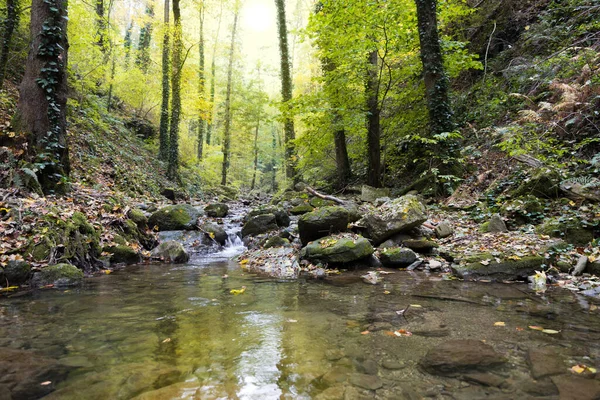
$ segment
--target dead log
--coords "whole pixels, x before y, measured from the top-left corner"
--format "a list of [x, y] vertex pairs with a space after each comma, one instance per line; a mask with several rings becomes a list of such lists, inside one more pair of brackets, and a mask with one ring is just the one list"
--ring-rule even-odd
[[345, 201], [342, 200], [333, 196], [321, 194], [314, 189], [309, 186], [306, 186], [305, 189], [307, 192], [315, 196], [323, 199], [332, 201], [342, 205], [346, 205]]

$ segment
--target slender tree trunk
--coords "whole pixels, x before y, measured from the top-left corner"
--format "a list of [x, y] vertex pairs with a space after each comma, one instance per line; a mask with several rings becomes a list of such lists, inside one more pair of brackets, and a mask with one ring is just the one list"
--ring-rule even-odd
[[[201, 100], [205, 100], [205, 51], [204, 34], [203, 30], [204, 26], [204, 4], [202, 3], [200, 7], [199, 26], [200, 30], [199, 39], [199, 54], [198, 87], [199, 97]], [[204, 138], [206, 129], [206, 122], [204, 117], [202, 108], [204, 105], [204, 101], [202, 101], [199, 111], [198, 120], [198, 141], [197, 154], [198, 162], [201, 162], [203, 155]]]
[[179, 149], [178, 145], [180, 116], [181, 112], [181, 74], [183, 66], [182, 51], [183, 51], [182, 32], [180, 8], [180, 0], [172, 0], [174, 21], [173, 42], [172, 71], [172, 96], [169, 141], [169, 150], [168, 169], [167, 174], [170, 179], [178, 179], [179, 155]]
[[100, 48], [103, 54], [106, 54], [108, 50], [107, 24], [105, 17], [105, 13], [104, 0], [96, 0], [96, 14], [97, 34], [96, 32], [97, 40], [97, 44]]
[[116, 58], [114, 54], [113, 53], [112, 61], [110, 77], [110, 81], [108, 94], [107, 105], [107, 109], [109, 112], [112, 108], [112, 103], [113, 85], [116, 69]]
[[436, 0], [415, 0], [417, 8], [417, 13], [419, 37], [421, 46], [421, 59], [423, 67], [423, 75], [426, 91], [426, 95], [430, 120], [430, 128], [432, 134], [438, 134], [444, 132], [451, 132], [454, 128], [452, 121], [452, 113], [448, 97], [448, 90], [449, 82], [444, 67], [438, 33], [436, 7]]
[[257, 171], [258, 167], [258, 138], [259, 132], [260, 120], [257, 120], [256, 129], [255, 127], [254, 144], [254, 161], [253, 176], [250, 190], [253, 190], [255, 188]]
[[[347, 150], [345, 130], [342, 128], [337, 128], [334, 132], [334, 142], [336, 158], [336, 163], [338, 175], [338, 186], [343, 187], [347, 185], [351, 176], [351, 169]], [[339, 113], [333, 117], [335, 118], [340, 118]]]
[[0, 59], [0, 89], [2, 89], [6, 73], [6, 68], [11, 44], [14, 32], [17, 28], [20, 20], [19, 7], [19, 0], [7, 0], [6, 7], [7, 7], [7, 11], [4, 23], [4, 30], [2, 39]]
[[28, 135], [29, 143], [28, 149], [34, 157], [36, 162], [43, 166], [38, 172], [38, 177], [45, 193], [56, 193], [65, 192], [67, 188], [62, 179], [68, 176], [70, 168], [67, 143], [66, 121], [67, 79], [66, 71], [68, 50], [67, 29], [67, 0], [33, 0], [31, 10], [31, 20], [30, 27], [32, 40], [21, 85], [15, 125]]
[[380, 187], [381, 162], [380, 136], [380, 112], [378, 98], [378, 90], [379, 86], [378, 81], [378, 52], [375, 50], [369, 54], [369, 66], [366, 89], [368, 118], [367, 116], [367, 125], [368, 129], [367, 134], [368, 170], [367, 182], [369, 186]]
[[170, 38], [169, 15], [169, 0], [165, 0], [164, 5], [164, 30], [162, 56], [162, 97], [159, 132], [159, 158], [162, 160], [167, 161], [169, 157], [169, 109], [170, 87], [170, 82], [169, 78], [170, 74]]
[[227, 185], [227, 175], [230, 163], [230, 152], [231, 130], [231, 97], [233, 73], [233, 64], [235, 45], [235, 39], [239, 14], [239, 8], [236, 6], [232, 31], [231, 42], [227, 75], [227, 87], [226, 91], [224, 123], [223, 154], [222, 176], [221, 183], [223, 185]]
[[223, 7], [223, 2], [221, 2], [221, 7], [219, 15], [218, 20], [217, 30], [215, 40], [213, 47], [211, 63], [211, 74], [210, 97], [210, 101], [209, 106], [210, 108], [206, 136], [206, 141], [207, 145], [210, 145], [214, 122], [214, 106], [215, 98], [216, 66], [216, 55], [221, 23], [222, 19]]
[[[291, 65], [289, 55], [288, 41], [285, 10], [285, 4], [284, 0], [275, 0], [277, 11], [277, 18], [281, 65], [281, 85], [282, 99], [284, 107], [289, 106], [289, 103], [292, 98], [292, 88]], [[294, 122], [289, 110], [285, 109], [284, 127], [285, 139], [285, 153], [286, 177], [295, 182], [298, 178], [296, 174], [296, 166], [294, 142], [295, 137]]]
[[126, 70], [129, 66], [130, 55], [131, 49], [132, 41], [133, 19], [129, 24], [124, 37], [124, 41], [125, 59], [124, 63]]
[[276, 176], [277, 170], [276, 166], [277, 154], [277, 141], [276, 130], [273, 124], [271, 128], [272, 138], [272, 151], [271, 170], [272, 174], [271, 179], [271, 188], [274, 194], [277, 190]]
[[[138, 46], [138, 52], [136, 60], [136, 65], [145, 73], [147, 73], [150, 61], [150, 47], [152, 32], [152, 22], [148, 21], [140, 31], [140, 34]], [[152, 4], [148, 4], [146, 7], [146, 16], [151, 20], [154, 16], [154, 9]], [[164, 22], [168, 22], [168, 20]]]

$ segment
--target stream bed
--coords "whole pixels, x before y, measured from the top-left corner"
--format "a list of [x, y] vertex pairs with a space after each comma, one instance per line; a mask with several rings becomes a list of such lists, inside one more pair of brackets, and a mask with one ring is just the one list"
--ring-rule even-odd
[[[1, 377], [0, 384], [13, 388], [17, 380], [27, 387], [13, 398], [80, 399], [358, 399], [365, 398], [398, 399], [560, 398], [592, 399], [600, 393], [594, 371], [570, 372], [572, 366], [598, 367], [600, 344], [600, 321], [597, 307], [565, 289], [552, 288], [540, 296], [523, 284], [472, 283], [442, 280], [440, 276], [392, 270], [379, 285], [365, 284], [359, 277], [365, 271], [348, 271], [321, 281], [279, 281], [249, 274], [228, 258], [235, 252], [230, 249], [222, 253], [195, 256], [185, 265], [137, 265], [105, 276], [90, 278], [79, 288], [41, 290], [27, 296], [4, 299], [0, 304], [0, 358], [13, 357], [12, 372]], [[54, 381], [35, 373], [23, 352], [10, 356], [17, 349], [39, 356], [66, 372]], [[469, 370], [459, 370], [461, 357], [477, 357], [477, 342], [491, 346], [504, 360], [499, 366], [488, 365], [483, 355]], [[450, 342], [449, 372], [428, 371], [423, 358], [444, 356]], [[245, 286], [245, 292], [236, 296], [229, 291]], [[542, 332], [535, 327], [558, 331], [551, 334]], [[42, 384], [47, 391], [28, 390]]]

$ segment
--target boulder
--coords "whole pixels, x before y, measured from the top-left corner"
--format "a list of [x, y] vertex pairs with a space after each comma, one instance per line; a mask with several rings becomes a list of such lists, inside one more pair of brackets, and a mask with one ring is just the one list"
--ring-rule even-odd
[[289, 247], [290, 243], [288, 239], [283, 238], [279, 236], [273, 236], [266, 241], [263, 247], [266, 249], [276, 247]]
[[296, 250], [290, 247], [272, 247], [272, 248], [248, 251], [241, 255], [239, 259], [246, 260], [243, 267], [249, 271], [262, 274], [276, 278], [293, 279], [298, 277], [300, 269]]
[[588, 379], [570, 374], [568, 375], [563, 375], [551, 377], [551, 379], [558, 389], [559, 395], [559, 399], [564, 400], [594, 400], [600, 398], [600, 381], [593, 379]]
[[7, 280], [9, 285], [18, 285], [24, 283], [28, 280], [31, 275], [31, 265], [23, 260], [9, 260], [0, 275], [4, 284]]
[[298, 221], [298, 228], [301, 241], [304, 246], [309, 242], [322, 237], [330, 235], [334, 233], [346, 231], [348, 223], [348, 211], [342, 207], [335, 206], [323, 207], [302, 215]]
[[560, 189], [567, 194], [568, 197], [579, 200], [586, 199], [593, 202], [600, 202], [600, 180], [596, 178], [572, 179], [561, 182]]
[[379, 254], [379, 258], [383, 265], [387, 267], [404, 267], [409, 265], [416, 261], [417, 257], [414, 251], [408, 248], [393, 247], [381, 249]]
[[220, 226], [214, 223], [208, 222], [204, 222], [199, 225], [200, 229], [207, 234], [210, 238], [214, 240], [221, 245], [225, 244], [228, 238], [228, 235], [224, 229]]
[[171, 188], [166, 188], [161, 191], [161, 195], [162, 195], [166, 198], [172, 201], [180, 200], [184, 200], [188, 199], [188, 197], [186, 193], [177, 189]]
[[223, 203], [214, 203], [207, 205], [204, 209], [204, 210], [207, 216], [211, 217], [222, 218], [226, 216], [229, 210], [229, 208], [227, 204]]
[[314, 209], [310, 204], [300, 204], [295, 206], [290, 209], [290, 213], [293, 215], [301, 215], [310, 212]]
[[500, 215], [498, 214], [494, 214], [490, 219], [487, 224], [488, 225], [482, 226], [481, 230], [484, 232], [494, 233], [507, 232], [508, 230], [504, 221]]
[[319, 197], [312, 197], [309, 202], [310, 205], [315, 208], [333, 206], [337, 205], [337, 203], [331, 200], [327, 200]]
[[531, 256], [514, 259], [499, 259], [499, 262], [493, 255], [486, 253], [480, 253], [468, 257], [459, 264], [452, 264], [452, 272], [459, 277], [466, 280], [488, 279], [499, 280], [526, 280], [528, 276], [533, 275], [536, 270], [540, 270], [545, 261], [544, 257], [538, 256]]
[[373, 254], [374, 250], [368, 240], [358, 235], [350, 234], [347, 233], [334, 236], [328, 236], [309, 243], [308, 245], [301, 250], [300, 256], [312, 262], [335, 263], [345, 263], [354, 261], [365, 258]]
[[446, 221], [442, 221], [435, 227], [434, 231], [437, 238], [445, 238], [450, 236], [454, 234], [454, 229], [450, 222]]
[[48, 285], [61, 286], [69, 286], [81, 284], [83, 280], [84, 276], [83, 272], [75, 266], [70, 264], [63, 263], [61, 264], [50, 265], [42, 269], [34, 275], [32, 282], [34, 286], [44, 286]]
[[202, 214], [197, 209], [190, 205], [185, 204], [183, 205], [173, 205], [164, 207], [152, 214], [147, 222], [151, 228], [157, 226], [159, 231], [176, 230], [193, 230], [197, 229], [197, 223], [198, 217]]
[[389, 197], [390, 195], [390, 188], [377, 188], [366, 185], [363, 185], [361, 189], [361, 195], [360, 197], [361, 201], [366, 202], [374, 203], [378, 198]]
[[523, 180], [519, 186], [514, 191], [512, 195], [516, 197], [521, 196], [532, 195], [541, 198], [549, 198], [551, 199], [558, 198], [560, 194], [560, 188], [561, 176], [557, 171], [546, 167], [540, 167], [530, 172], [529, 177]]
[[406, 239], [401, 242], [402, 245], [406, 247], [419, 253], [425, 254], [430, 253], [432, 249], [439, 247], [439, 246], [436, 242], [423, 238], [412, 238], [410, 239]]
[[555, 217], [547, 219], [535, 229], [537, 233], [547, 235], [552, 237], [561, 238], [566, 242], [578, 246], [585, 246], [594, 239], [593, 231], [583, 226], [580, 220], [575, 217]]
[[271, 214], [262, 214], [250, 218], [244, 225], [242, 229], [242, 237], [259, 235], [270, 231], [278, 229], [275, 215]]
[[184, 263], [189, 260], [189, 256], [181, 244], [181, 243], [174, 241], [167, 241], [162, 243], [157, 247], [153, 250], [151, 254], [153, 258], [158, 258], [168, 263]]
[[127, 213], [127, 217], [136, 224], [138, 228], [144, 230], [147, 228], [148, 224], [148, 219], [142, 210], [135, 208], [131, 208]]
[[528, 195], [526, 196], [522, 196], [506, 202], [501, 208], [501, 214], [508, 219], [509, 223], [513, 223], [515, 225], [521, 225], [538, 221], [544, 217], [544, 213], [545, 205], [540, 200], [540, 199], [532, 195]]
[[413, 195], [407, 195], [386, 203], [379, 208], [368, 213], [357, 223], [366, 227], [368, 234], [374, 243], [378, 244], [384, 241], [396, 233], [408, 231], [418, 226], [427, 220], [423, 204]]
[[289, 226], [290, 222], [290, 218], [287, 212], [283, 209], [278, 207], [272, 206], [261, 206], [254, 209], [249, 212], [244, 218], [244, 222], [246, 222], [251, 218], [258, 215], [265, 214], [271, 214], [275, 215], [277, 225], [280, 227], [285, 227]]
[[116, 246], [112, 246], [104, 248], [104, 252], [111, 253], [110, 262], [112, 264], [128, 264], [126, 265], [135, 264], [141, 262], [141, 256], [132, 248], [126, 245], [120, 245]]
[[479, 371], [485, 371], [504, 364], [506, 361], [505, 357], [496, 352], [491, 346], [478, 340], [465, 339], [463, 340], [450, 340], [432, 348], [428, 352], [419, 364], [426, 372], [436, 375], [453, 375], [466, 372]]

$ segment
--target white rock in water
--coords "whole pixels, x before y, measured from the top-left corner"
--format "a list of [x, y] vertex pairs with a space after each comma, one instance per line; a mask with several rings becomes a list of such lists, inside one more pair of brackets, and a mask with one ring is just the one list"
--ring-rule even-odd
[[361, 277], [365, 283], [373, 284], [374, 285], [380, 282], [382, 278], [379, 277], [379, 272], [375, 271], [370, 271], [365, 275], [361, 276]]

